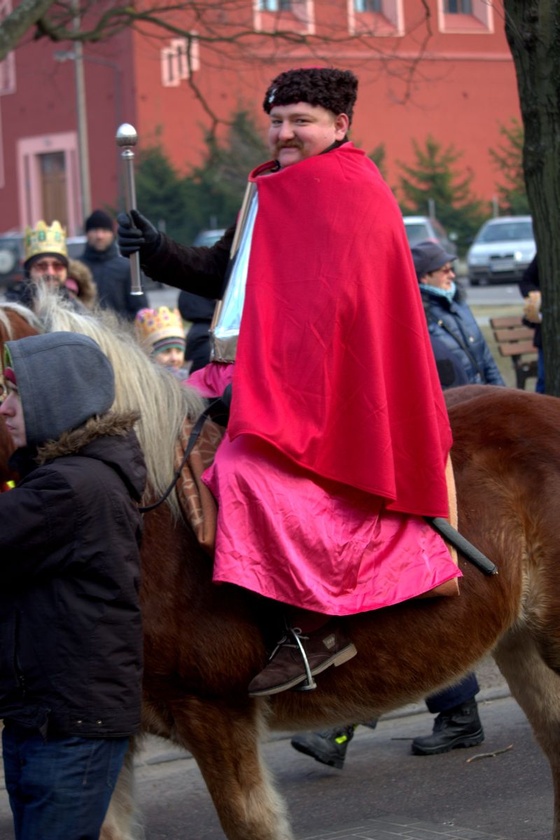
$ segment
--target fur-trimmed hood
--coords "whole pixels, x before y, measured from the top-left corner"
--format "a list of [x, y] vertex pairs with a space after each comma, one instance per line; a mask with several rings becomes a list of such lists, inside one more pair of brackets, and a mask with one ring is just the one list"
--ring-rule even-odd
[[100, 418], [91, 418], [81, 427], [64, 433], [56, 440], [48, 442], [37, 449], [35, 461], [39, 466], [62, 457], [77, 455], [104, 461], [119, 474], [129, 489], [130, 494], [138, 501], [141, 497], [145, 487], [147, 474], [143, 454], [133, 427], [138, 418], [138, 414], [134, 412], [119, 414], [110, 412]]
[[68, 275], [68, 279], [73, 279], [76, 283], [78, 287], [77, 298], [86, 308], [92, 309], [97, 301], [97, 289], [91, 271], [84, 263], [79, 260], [73, 260], [69, 260]]

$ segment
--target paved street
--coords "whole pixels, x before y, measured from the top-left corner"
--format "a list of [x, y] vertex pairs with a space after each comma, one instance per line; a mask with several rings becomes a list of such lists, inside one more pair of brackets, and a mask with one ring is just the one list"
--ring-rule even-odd
[[[299, 840], [551, 840], [551, 793], [546, 762], [535, 744], [523, 714], [509, 696], [508, 688], [491, 660], [486, 659], [477, 669], [481, 690], [478, 699], [486, 737], [484, 744], [469, 750], [457, 750], [447, 755], [424, 758], [410, 756], [409, 740], [416, 735], [429, 733], [433, 720], [423, 704], [413, 704], [382, 718], [376, 730], [359, 727], [349, 748], [344, 771], [334, 770], [294, 751], [289, 744], [290, 733], [273, 733], [263, 748], [264, 756], [289, 807], [295, 836]], [[198, 768], [189, 754], [158, 738], [149, 738], [137, 759], [137, 788], [146, 840], [223, 840], [224, 836]], [[0, 840], [12, 840], [11, 821], [7, 798], [0, 779]]]

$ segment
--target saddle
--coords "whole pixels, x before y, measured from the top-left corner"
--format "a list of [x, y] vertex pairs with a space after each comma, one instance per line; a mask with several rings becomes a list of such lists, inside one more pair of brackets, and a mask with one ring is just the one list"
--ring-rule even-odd
[[[218, 415], [215, 423], [210, 414], [206, 419], [196, 437], [194, 444], [191, 439], [194, 425], [190, 420], [185, 419], [175, 450], [175, 463], [177, 471], [182, 467], [176, 487], [177, 496], [182, 514], [193, 530], [201, 547], [213, 558], [215, 548], [217, 513], [217, 506], [214, 497], [201, 478], [204, 471], [212, 464], [217, 449], [225, 432], [222, 415]], [[495, 567], [480, 554], [481, 560], [486, 562], [490, 568], [484, 568], [484, 564], [468, 555], [471, 550], [476, 553], [476, 549], [457, 533], [458, 517], [456, 492], [452, 462], [449, 456], [446, 466], [446, 475], [449, 503], [449, 522], [442, 520], [430, 520], [431, 524], [441, 533], [445, 540], [453, 561], [458, 565], [457, 544], [467, 558], [476, 563], [486, 574], [495, 572]], [[454, 579], [418, 597], [454, 596], [459, 594], [458, 579]], [[189, 446], [190, 451], [185, 461], [185, 453]], [[442, 530], [442, 523], [447, 526], [447, 531]]]
[[[183, 516], [193, 530], [201, 547], [212, 557], [215, 547], [217, 515], [217, 506], [214, 497], [201, 479], [202, 473], [212, 464], [218, 446], [225, 432], [225, 427], [207, 418], [202, 427], [182, 469], [176, 485], [176, 493]], [[185, 419], [175, 450], [175, 464], [177, 470], [182, 464], [194, 425], [191, 421]]]

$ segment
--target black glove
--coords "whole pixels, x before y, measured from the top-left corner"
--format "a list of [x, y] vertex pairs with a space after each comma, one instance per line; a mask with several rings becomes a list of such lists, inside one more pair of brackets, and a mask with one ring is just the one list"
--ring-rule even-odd
[[117, 217], [118, 226], [117, 231], [117, 238], [120, 251], [123, 256], [128, 257], [139, 251], [142, 258], [151, 256], [156, 250], [160, 242], [161, 236], [153, 224], [136, 210], [131, 210], [130, 215], [125, 213], [119, 213]]

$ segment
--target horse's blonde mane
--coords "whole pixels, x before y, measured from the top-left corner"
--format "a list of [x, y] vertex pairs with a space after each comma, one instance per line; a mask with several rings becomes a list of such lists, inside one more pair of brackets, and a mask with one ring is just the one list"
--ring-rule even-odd
[[[171, 482], [174, 471], [174, 449], [185, 417], [195, 419], [205, 406], [195, 390], [182, 385], [172, 374], [149, 358], [136, 340], [131, 326], [118, 319], [113, 313], [99, 309], [78, 312], [58, 295], [41, 290], [38, 295], [35, 310], [44, 331], [67, 331], [84, 334], [96, 341], [111, 361], [115, 374], [116, 396], [113, 408], [117, 411], [136, 411], [141, 414], [136, 430], [146, 458], [150, 487], [150, 499], [158, 498]], [[174, 492], [170, 498], [172, 507], [179, 512]]]
[[31, 326], [39, 332], [42, 331], [41, 325], [36, 315], [27, 307], [21, 304], [14, 302], [4, 302], [0, 307], [0, 321], [8, 338], [11, 339], [15, 338], [12, 324], [6, 313], [7, 311], [11, 311], [17, 314]]

